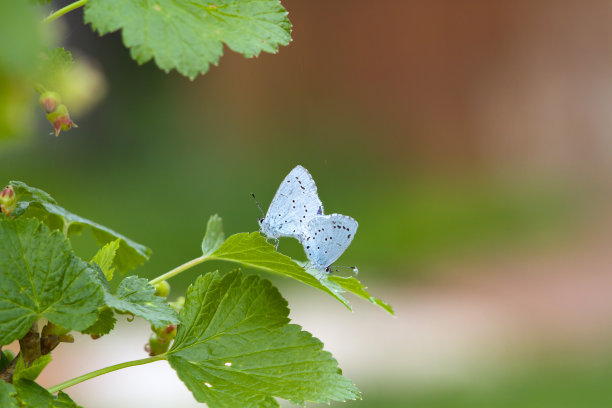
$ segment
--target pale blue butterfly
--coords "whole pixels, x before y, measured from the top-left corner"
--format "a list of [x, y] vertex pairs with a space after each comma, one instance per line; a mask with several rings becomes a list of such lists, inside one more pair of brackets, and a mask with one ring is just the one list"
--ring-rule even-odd
[[259, 219], [261, 233], [270, 239], [278, 240], [279, 237], [293, 237], [302, 242], [305, 227], [310, 219], [323, 213], [323, 207], [317, 193], [317, 188], [311, 175], [303, 166], [297, 165], [283, 180], [274, 197], [264, 218]]
[[[305, 252], [310, 262], [309, 267], [320, 271], [331, 272], [331, 265], [341, 256], [351, 243], [355, 235], [358, 225], [357, 221], [348, 216], [339, 214], [332, 214], [330, 215], [322, 215], [311, 218], [304, 230], [304, 235], [302, 242]], [[358, 272], [355, 267], [350, 267], [354, 272]]]

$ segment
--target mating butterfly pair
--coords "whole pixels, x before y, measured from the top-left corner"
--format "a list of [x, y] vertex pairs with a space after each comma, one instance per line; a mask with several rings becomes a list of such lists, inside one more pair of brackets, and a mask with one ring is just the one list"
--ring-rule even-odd
[[359, 223], [349, 216], [338, 214], [324, 215], [322, 203], [318, 197], [316, 184], [310, 174], [304, 167], [297, 165], [284, 179], [274, 197], [264, 218], [259, 219], [261, 231], [267, 238], [274, 239], [281, 237], [293, 237], [300, 241], [310, 262], [309, 266], [317, 270], [331, 272], [330, 266], [342, 255], [353, 239]]

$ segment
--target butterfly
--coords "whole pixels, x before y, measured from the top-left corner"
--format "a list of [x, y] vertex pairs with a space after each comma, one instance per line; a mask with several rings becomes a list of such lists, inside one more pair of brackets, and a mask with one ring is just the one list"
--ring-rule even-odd
[[310, 219], [323, 213], [323, 206], [318, 196], [316, 184], [308, 171], [298, 164], [284, 179], [278, 189], [264, 217], [259, 219], [260, 232], [268, 238], [277, 240], [281, 237], [293, 237], [302, 242], [305, 227]]
[[331, 272], [331, 266], [344, 252], [352, 241], [358, 226], [358, 222], [349, 216], [338, 214], [324, 215], [322, 203], [318, 197], [316, 184], [308, 171], [303, 167], [298, 165], [285, 177], [275, 195], [265, 216], [259, 219], [260, 230], [267, 238], [276, 240], [280, 237], [293, 237], [300, 241], [309, 260], [307, 267], [321, 271]]
[[[346, 250], [354, 238], [358, 225], [357, 221], [348, 216], [339, 214], [332, 214], [330, 215], [322, 215], [311, 218], [304, 231], [304, 236], [302, 240], [302, 244], [305, 252], [309, 260], [309, 267], [320, 271], [331, 272], [331, 266]], [[355, 273], [357, 271], [355, 267], [351, 267]]]

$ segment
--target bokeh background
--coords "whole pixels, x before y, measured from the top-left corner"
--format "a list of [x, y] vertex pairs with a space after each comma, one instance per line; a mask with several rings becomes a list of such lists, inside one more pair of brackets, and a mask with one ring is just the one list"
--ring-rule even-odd
[[[331, 404], [358, 408], [612, 407], [612, 215], [609, 192], [612, 185], [612, 7], [610, 1], [493, 1], [309, 1], [285, 0], [293, 25], [293, 42], [278, 53], [248, 60], [227, 50], [219, 65], [192, 82], [173, 72], [165, 75], [152, 63], [139, 66], [131, 60], [117, 33], [100, 38], [83, 24], [80, 10], [57, 21], [57, 38], [82, 59], [83, 104], [92, 108], [72, 115], [80, 127], [53, 138], [32, 91], [30, 120], [16, 125], [0, 144], [0, 173], [5, 181], [16, 178], [48, 191], [66, 208], [117, 230], [153, 249], [152, 261], [135, 272], [152, 278], [196, 256], [208, 216], [216, 212], [223, 217], [227, 234], [256, 230], [259, 212], [248, 194], [254, 192], [266, 208], [284, 175], [298, 163], [308, 168], [315, 179], [327, 211], [351, 215], [360, 222], [359, 233], [339, 263], [359, 266], [359, 278], [378, 296], [394, 305], [396, 317], [354, 297], [354, 314], [323, 294], [289, 280], [274, 280], [290, 303], [292, 319], [320, 338], [363, 392], [364, 401]], [[66, 390], [85, 407], [132, 406], [199, 406], [164, 362], [112, 373]], [[148, 325], [137, 321], [94, 343], [84, 336], [58, 349], [43, 382], [46, 386], [110, 364], [143, 357]], [[201, 265], [170, 282], [177, 297], [197, 275], [225, 265]], [[281, 240], [279, 250], [301, 259], [302, 251], [292, 240]], [[75, 247], [85, 257], [95, 253], [91, 238], [83, 235]], [[69, 2], [53, 1], [54, 10]]]

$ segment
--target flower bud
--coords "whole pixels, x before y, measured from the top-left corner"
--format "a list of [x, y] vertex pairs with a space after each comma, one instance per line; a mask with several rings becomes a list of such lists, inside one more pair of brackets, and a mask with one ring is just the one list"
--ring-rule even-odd
[[9, 215], [13, 213], [16, 208], [17, 204], [17, 197], [14, 190], [13, 186], [7, 185], [0, 193], [0, 212]]
[[56, 92], [49, 91], [45, 91], [40, 95], [39, 100], [40, 105], [43, 107], [46, 113], [50, 113], [56, 110], [61, 103], [61, 99], [60, 95]]
[[170, 290], [170, 286], [168, 282], [164, 280], [154, 285], [154, 286], [156, 290], [155, 295], [160, 297], [164, 297], [164, 298], [168, 296]]
[[150, 337], [149, 342], [145, 347], [145, 350], [148, 351], [150, 356], [154, 356], [159, 355], [164, 353], [168, 350], [170, 342], [162, 342], [154, 332]]
[[55, 110], [51, 112], [46, 115], [47, 119], [53, 124], [55, 136], [58, 136], [61, 130], [66, 131], [73, 127], [78, 127], [70, 118], [67, 108], [64, 104], [59, 104]]

